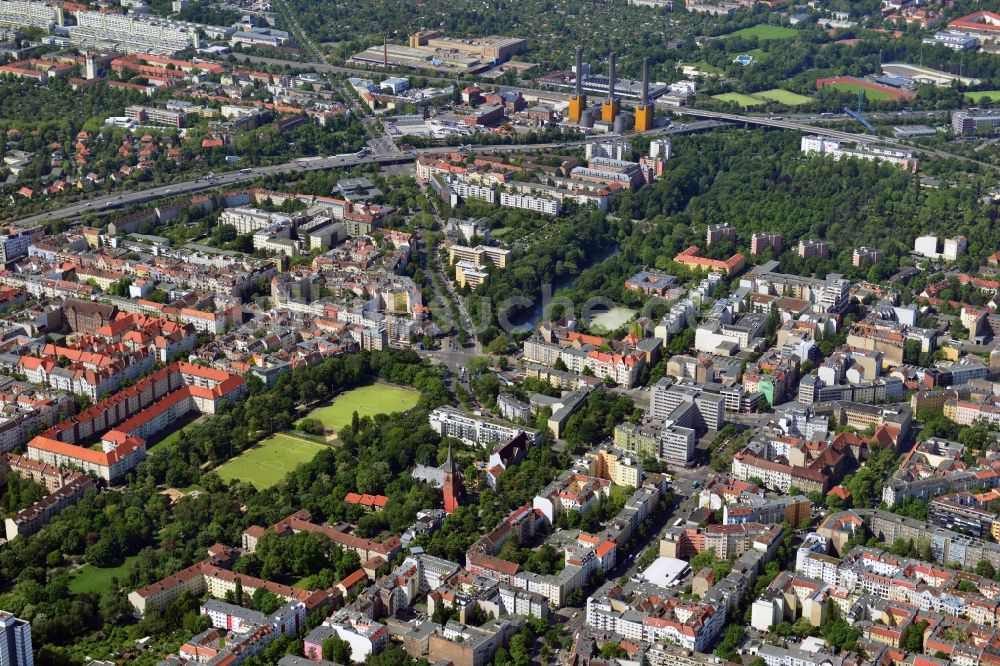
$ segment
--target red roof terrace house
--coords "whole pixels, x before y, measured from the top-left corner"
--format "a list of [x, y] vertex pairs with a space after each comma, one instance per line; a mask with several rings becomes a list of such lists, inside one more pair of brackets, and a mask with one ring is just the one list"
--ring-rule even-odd
[[1000, 15], [990, 11], [983, 10], [952, 20], [947, 26], [954, 31], [976, 36], [988, 40], [995, 40], [1000, 39]]
[[[238, 400], [245, 392], [246, 386], [243, 378], [220, 371], [179, 361], [157, 371], [129, 387], [46, 430], [28, 443], [28, 458], [52, 465], [74, 467], [111, 483], [118, 482], [146, 457], [146, 440], [191, 412], [216, 414], [225, 400]], [[88, 448], [87, 443], [99, 438], [100, 450]]]

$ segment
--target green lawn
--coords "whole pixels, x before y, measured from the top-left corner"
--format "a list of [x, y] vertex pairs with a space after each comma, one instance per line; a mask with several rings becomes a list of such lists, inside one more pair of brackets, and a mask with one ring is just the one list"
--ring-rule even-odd
[[1000, 90], [992, 90], [990, 91], [980, 91], [965, 93], [965, 97], [975, 102], [977, 102], [985, 98], [991, 101], [995, 101], [1000, 100]]
[[713, 96], [714, 99], [726, 102], [734, 102], [744, 108], [764, 105], [764, 101], [755, 97], [739, 93], [726, 93]]
[[166, 435], [160, 439], [147, 446], [147, 451], [151, 453], [165, 453], [171, 451], [177, 444], [179, 440], [181, 432], [195, 423], [201, 422], [207, 419], [208, 415], [201, 415]]
[[[753, 56], [755, 64], [761, 64], [765, 63], [771, 59], [771, 53], [760, 48], [756, 48], [742, 53]], [[740, 54], [734, 54], [733, 58]]]
[[75, 594], [86, 593], [93, 593], [98, 594], [110, 588], [112, 578], [117, 577], [121, 580], [130, 564], [137, 559], [137, 556], [127, 557], [123, 564], [117, 567], [101, 568], [88, 564], [73, 572], [69, 587], [70, 592]]
[[750, 38], [755, 37], [762, 40], [782, 40], [793, 39], [798, 36], [798, 31], [788, 27], [765, 24], [759, 24], [754, 26], [736, 31], [723, 36], [725, 38], [737, 36]]
[[280, 482], [286, 474], [305, 462], [311, 461], [324, 445], [297, 438], [297, 436], [279, 433], [263, 441], [215, 469], [219, 477], [226, 481], [237, 479], [248, 481], [259, 489], [266, 489]]
[[417, 390], [379, 383], [354, 389], [337, 396], [331, 404], [313, 410], [306, 416], [321, 420], [326, 429], [336, 431], [349, 424], [355, 411], [361, 417], [407, 411], [418, 404], [420, 395]]
[[882, 91], [869, 88], [850, 82], [839, 82], [830, 85], [837, 90], [850, 92], [856, 95], [859, 90], [863, 90], [866, 98], [871, 101], [882, 101], [896, 99], [895, 95]]
[[795, 106], [805, 104], [813, 100], [809, 97], [781, 89], [773, 89], [755, 93], [754, 96], [777, 102], [789, 106]]

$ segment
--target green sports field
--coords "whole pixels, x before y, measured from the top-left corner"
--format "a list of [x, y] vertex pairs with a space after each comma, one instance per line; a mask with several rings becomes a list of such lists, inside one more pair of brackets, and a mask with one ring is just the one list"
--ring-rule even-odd
[[754, 96], [777, 102], [789, 106], [795, 106], [805, 104], [813, 100], [809, 97], [781, 89], [773, 89], [755, 93]]
[[758, 106], [762, 106], [765, 102], [762, 100], [752, 96], [739, 93], [727, 93], [713, 96], [714, 99], [726, 102], [734, 102], [744, 108]]
[[761, 40], [782, 40], [793, 39], [798, 36], [798, 31], [788, 27], [765, 24], [759, 24], [754, 26], [735, 31], [723, 36], [724, 38], [733, 37], [745, 37], [750, 38], [755, 37]]
[[831, 87], [837, 90], [850, 92], [856, 95], [860, 89], [864, 92], [866, 99], [873, 101], [882, 101], [895, 99], [896, 95], [886, 92], [865, 87], [854, 83], [846, 82], [831, 83]]
[[286, 474], [305, 462], [311, 461], [324, 445], [308, 441], [293, 435], [279, 433], [263, 441], [214, 470], [225, 482], [237, 479], [248, 481], [261, 490], [271, 487], [281, 481]]
[[407, 411], [417, 405], [420, 395], [418, 391], [393, 385], [379, 383], [350, 390], [336, 397], [331, 404], [312, 410], [306, 417], [319, 419], [327, 430], [336, 431], [351, 423], [354, 411], [361, 417]]
[[1000, 90], [992, 90], [990, 91], [978, 91], [965, 93], [965, 97], [970, 100], [977, 102], [985, 98], [991, 101], [995, 101], [1000, 100]]

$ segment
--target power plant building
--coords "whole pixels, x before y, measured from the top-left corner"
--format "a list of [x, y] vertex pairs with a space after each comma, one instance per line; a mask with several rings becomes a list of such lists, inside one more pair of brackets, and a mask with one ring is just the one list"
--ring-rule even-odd
[[352, 62], [370, 65], [423, 69], [454, 73], [477, 73], [527, 50], [527, 41], [522, 38], [491, 36], [473, 39], [462, 39], [443, 37], [439, 31], [431, 30], [418, 32], [410, 35], [407, 45], [393, 44], [381, 44], [355, 54], [351, 58]]

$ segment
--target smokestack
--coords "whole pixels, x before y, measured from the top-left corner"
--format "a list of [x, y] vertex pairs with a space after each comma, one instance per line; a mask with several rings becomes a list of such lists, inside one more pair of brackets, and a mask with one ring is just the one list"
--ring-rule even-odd
[[616, 56], [614, 52], [611, 52], [609, 58], [609, 76], [608, 99], [609, 101], [615, 99], [616, 73]]
[[387, 71], [388, 67], [387, 44], [387, 35], [384, 35], [383, 52], [383, 61], [384, 67]]
[[649, 58], [645, 57], [643, 61], [643, 75], [641, 97], [641, 106], [645, 108], [648, 104], [649, 90]]
[[576, 46], [575, 75], [575, 93], [577, 98], [580, 98], [582, 94], [582, 46]]

